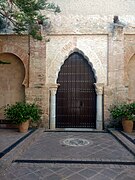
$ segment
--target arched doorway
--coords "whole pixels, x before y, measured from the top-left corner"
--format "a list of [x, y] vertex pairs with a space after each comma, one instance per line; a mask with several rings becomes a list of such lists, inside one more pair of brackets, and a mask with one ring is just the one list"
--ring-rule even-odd
[[91, 128], [95, 129], [96, 127], [96, 94], [94, 84], [96, 81], [92, 68], [88, 63], [88, 62], [80, 53], [74, 52], [66, 59], [64, 64], [62, 66], [60, 71], [58, 75], [57, 83], [60, 84], [57, 91], [56, 96], [56, 128]]
[[24, 80], [25, 75], [25, 71], [24, 66], [22, 62], [18, 57], [11, 53], [1, 53], [0, 56], [0, 60], [3, 62], [7, 62], [7, 64], [0, 64], [0, 84], [0, 119], [4, 119], [4, 109], [5, 105], [10, 104], [14, 104], [15, 102], [22, 101], [25, 99], [25, 89], [23, 85], [22, 84]]

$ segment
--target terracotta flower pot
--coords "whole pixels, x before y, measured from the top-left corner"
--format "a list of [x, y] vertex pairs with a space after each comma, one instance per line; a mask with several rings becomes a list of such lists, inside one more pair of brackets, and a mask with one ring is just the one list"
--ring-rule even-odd
[[19, 131], [23, 133], [26, 133], [28, 131], [29, 125], [29, 120], [27, 120], [27, 121], [20, 124], [19, 127]]
[[133, 129], [133, 121], [131, 120], [122, 120], [122, 124], [124, 132], [131, 133]]

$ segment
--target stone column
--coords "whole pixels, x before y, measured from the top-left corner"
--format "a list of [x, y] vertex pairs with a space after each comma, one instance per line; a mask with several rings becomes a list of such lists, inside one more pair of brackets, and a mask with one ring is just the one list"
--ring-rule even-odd
[[121, 101], [122, 99], [124, 100], [127, 95], [127, 90], [125, 87], [125, 80], [124, 82], [125, 74], [125, 64], [124, 57], [125, 51], [124, 53], [125, 48], [124, 33], [124, 25], [121, 24], [123, 23], [113, 23], [113, 28], [111, 32], [110, 34], [109, 32], [108, 46], [109, 50], [108, 51], [108, 84], [106, 85], [111, 86], [111, 87], [113, 90], [113, 100], [116, 101]]
[[54, 84], [54, 85], [50, 87], [50, 129], [54, 130], [55, 129], [56, 121], [56, 93], [58, 86], [58, 84]]
[[103, 91], [103, 85], [105, 84], [101, 83], [95, 83], [95, 88], [97, 96], [97, 103], [96, 107], [97, 105], [96, 110], [96, 129], [99, 130], [103, 130], [103, 103], [102, 99]]

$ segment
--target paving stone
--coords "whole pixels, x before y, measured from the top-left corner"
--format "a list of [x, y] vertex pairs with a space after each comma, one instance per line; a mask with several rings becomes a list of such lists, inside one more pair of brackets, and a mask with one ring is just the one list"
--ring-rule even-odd
[[65, 178], [66, 177], [74, 173], [73, 172], [73, 171], [67, 168], [64, 168], [60, 170], [56, 173], [63, 176], [63, 174]]
[[105, 170], [101, 171], [101, 174], [111, 178], [115, 178], [119, 173], [114, 171], [115, 170], [110, 169], [106, 168], [108, 169], [103, 169]]
[[45, 177], [52, 174], [54, 172], [48, 169], [49, 168], [44, 168], [44, 169], [34, 172], [37, 176], [44, 177]]
[[20, 177], [18, 176], [17, 180], [40, 180], [41, 178], [35, 174], [33, 173], [31, 173]]
[[10, 171], [18, 177], [19, 176], [20, 176], [31, 173], [31, 171], [26, 167], [16, 167], [18, 168]]
[[[68, 168], [72, 170], [72, 172], [77, 172], [81, 171], [83, 167], [70, 167]], [[84, 166], [84, 168], [85, 168], [85, 167]]]
[[[42, 132], [38, 138], [23, 152], [20, 155], [19, 159], [38, 160], [43, 160], [45, 159], [52, 160], [56, 159], [61, 160], [86, 160], [98, 161], [102, 162], [107, 160], [108, 161], [122, 161], [129, 162], [127, 161], [135, 162], [134, 156], [128, 151], [111, 135], [107, 133], [93, 133], [89, 132], [85, 133], [75, 132]], [[22, 180], [26, 179], [31, 180], [29, 179], [48, 180], [82, 180], [86, 179], [95, 180], [134, 180], [135, 174], [135, 165], [127, 165], [105, 164], [73, 164], [72, 161], [67, 164], [53, 163], [43, 163], [39, 164], [29, 163], [12, 163], [11, 166], [6, 169], [0, 176], [0, 180], [8, 180], [15, 179]], [[90, 140], [94, 142], [92, 145], [88, 145], [83, 147], [76, 147], [62, 146], [61, 141], [67, 138], [73, 138], [73, 137], [85, 139]], [[13, 143], [16, 140], [11, 138]], [[14, 156], [16, 151], [13, 148]]]
[[86, 180], [86, 178], [81, 176], [82, 175], [76, 174], [73, 175], [67, 178], [67, 180]]
[[62, 180], [62, 177], [56, 174], [55, 174], [48, 176], [42, 179], [47, 180]]
[[0, 146], [0, 152], [4, 151], [4, 150], [14, 143], [20, 138], [24, 136], [24, 134], [20, 133], [15, 129], [5, 129], [7, 130], [3, 129], [0, 129], [0, 143], [1, 141]]
[[93, 167], [87, 167], [90, 169], [99, 173], [100, 172], [104, 169], [97, 166], [96, 167], [92, 166]]
[[28, 168], [31, 172], [41, 171], [40, 170], [44, 169], [44, 167], [38, 166], [31, 166], [33, 167], [29, 166], [31, 165], [25, 164], [26, 168], [27, 166]]
[[129, 169], [128, 167], [127, 173], [128, 171], [128, 175], [131, 177], [134, 177], [135, 179], [135, 169], [130, 169], [132, 168]]
[[[87, 133], [81, 134], [72, 132], [68, 133], [60, 132], [49, 132], [51, 133], [46, 133], [42, 134], [38, 140], [30, 146], [29, 150], [24, 153], [21, 157], [20, 159], [43, 159], [48, 160], [46, 159], [51, 159], [58, 160], [56, 159], [69, 160], [80, 160], [84, 159], [85, 160], [89, 160], [94, 157], [98, 159], [114, 159], [112, 160], [123, 159], [133, 161], [133, 156], [120, 144], [109, 134], [105, 133], [94, 133], [94, 137], [92, 133]], [[62, 140], [69, 138], [69, 136], [81, 138], [86, 139], [91, 141], [91, 136], [96, 139], [94, 140], [92, 145], [88, 145], [83, 147], [79, 147], [63, 146], [61, 143]], [[41, 143], [43, 139], [44, 143], [42, 144], [42, 148], [38, 148], [37, 143], [38, 145], [40, 141]], [[108, 143], [109, 149], [108, 148], [104, 147], [105, 141], [105, 139]], [[50, 142], [52, 142], [47, 145], [48, 143], [49, 137], [50, 139], [49, 143]]]
[[97, 171], [89, 169], [85, 169], [81, 171], [78, 173], [86, 177], [87, 178], [94, 176], [97, 172]]
[[102, 174], [98, 174], [93, 177], [89, 179], [91, 180], [111, 180], [111, 178], [103, 175]]
[[131, 177], [127, 175], [123, 174], [121, 174], [114, 179], [116, 180], [135, 180], [135, 177]]
[[50, 168], [53, 172], [57, 172], [61, 170], [61, 167], [52, 167]]
[[0, 180], [8, 180], [15, 179], [17, 177], [10, 172], [5, 174], [4, 172], [4, 174], [0, 174]]

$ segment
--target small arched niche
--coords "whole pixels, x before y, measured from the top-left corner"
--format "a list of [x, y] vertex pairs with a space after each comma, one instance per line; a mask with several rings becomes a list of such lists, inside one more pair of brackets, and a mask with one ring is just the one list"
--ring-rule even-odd
[[130, 100], [135, 101], [135, 53], [130, 60], [128, 64], [127, 70], [128, 78], [128, 96]]
[[4, 119], [4, 107], [8, 104], [13, 104], [16, 102], [20, 101], [24, 101], [25, 97], [25, 88], [23, 84], [22, 84], [24, 80], [25, 75], [25, 71], [24, 66], [22, 62], [18, 57], [11, 53], [1, 53], [0, 56], [0, 61], [5, 63], [0, 63], [0, 101], [0, 119]]

